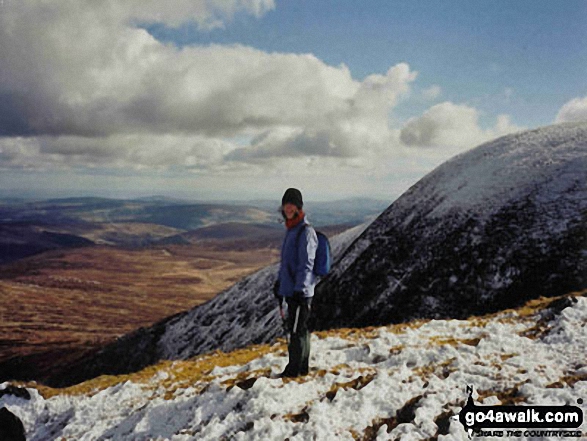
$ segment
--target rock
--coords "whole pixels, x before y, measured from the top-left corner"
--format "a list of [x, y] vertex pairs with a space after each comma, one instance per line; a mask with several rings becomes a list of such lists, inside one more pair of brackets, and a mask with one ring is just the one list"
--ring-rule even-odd
[[17, 387], [12, 385], [8, 385], [8, 386], [1, 390], [0, 391], [0, 398], [1, 398], [6, 395], [15, 396], [13, 397], [21, 398], [26, 400], [30, 400], [31, 398], [29, 391], [25, 388]]
[[25, 441], [26, 439], [24, 426], [21, 420], [15, 415], [3, 406], [0, 410], [0, 440], [5, 441]]

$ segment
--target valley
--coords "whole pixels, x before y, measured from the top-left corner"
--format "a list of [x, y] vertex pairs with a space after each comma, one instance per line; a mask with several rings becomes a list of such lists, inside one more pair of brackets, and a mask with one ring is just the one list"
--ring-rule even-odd
[[49, 252], [3, 266], [0, 276], [0, 296], [7, 307], [0, 311], [0, 365], [12, 359], [12, 363], [0, 367], [0, 372], [5, 371], [28, 369], [31, 377], [41, 376], [59, 363], [66, 363], [135, 329], [146, 326], [207, 301], [245, 276], [276, 261], [278, 257], [278, 250], [274, 248], [251, 249], [239, 251], [215, 250], [211, 247], [170, 245], [166, 247], [132, 250], [101, 246]]
[[[268, 202], [253, 205], [202, 204], [163, 199], [130, 201], [93, 198], [78, 198], [46, 201], [0, 200], [0, 298], [5, 307], [0, 310], [0, 380], [19, 377], [39, 380], [97, 351], [136, 329], [152, 327], [156, 323], [206, 302], [247, 276], [278, 261], [284, 231]], [[346, 230], [352, 223], [377, 213], [379, 202], [366, 209], [364, 200], [359, 208], [351, 203], [331, 216], [324, 210], [320, 217], [325, 221], [349, 218], [350, 224], [320, 225], [320, 229], [330, 235]]]

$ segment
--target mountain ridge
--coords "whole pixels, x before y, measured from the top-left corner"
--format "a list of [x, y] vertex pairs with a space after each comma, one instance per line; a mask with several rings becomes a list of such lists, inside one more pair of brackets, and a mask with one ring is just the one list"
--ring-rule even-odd
[[587, 122], [546, 127], [499, 138], [449, 160], [423, 178], [386, 209], [345, 252], [333, 270], [317, 288], [314, 325], [320, 329], [335, 326], [361, 326], [403, 321], [418, 317], [459, 318], [512, 306], [547, 292], [556, 293], [584, 288], [587, 283], [587, 168]]

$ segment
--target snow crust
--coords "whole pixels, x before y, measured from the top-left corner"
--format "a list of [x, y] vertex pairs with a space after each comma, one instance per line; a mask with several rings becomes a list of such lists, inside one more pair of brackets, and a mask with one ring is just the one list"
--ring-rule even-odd
[[[435, 185], [434, 193], [442, 196], [442, 201], [427, 215], [431, 217], [442, 217], [457, 207], [461, 210], [474, 210], [478, 218], [488, 217], [510, 200], [518, 200], [526, 196], [530, 189], [536, 189], [537, 193], [534, 197], [543, 204], [551, 203], [574, 186], [586, 171], [585, 141], [580, 124], [552, 126], [497, 139], [474, 150], [460, 155], [442, 165], [429, 178]], [[584, 209], [587, 205], [587, 188], [583, 187], [574, 196]], [[438, 179], [438, 176], [450, 171], [453, 179]], [[552, 176], [557, 176], [557, 180], [552, 180]]]
[[[93, 440], [255, 440], [352, 440], [370, 430], [376, 431], [378, 440], [422, 440], [437, 436], [440, 441], [469, 439], [462, 425], [453, 418], [466, 403], [466, 385], [473, 385], [476, 404], [503, 404], [514, 395], [520, 404], [549, 405], [577, 405], [577, 399], [587, 397], [587, 369], [585, 365], [587, 349], [587, 298], [579, 297], [575, 303], [558, 313], [539, 311], [529, 315], [510, 310], [491, 316], [468, 320], [434, 320], [419, 322], [403, 327], [384, 327], [360, 331], [312, 335], [312, 374], [299, 381], [259, 377], [250, 388], [227, 387], [227, 381], [257, 376], [260, 369], [270, 368], [274, 375], [283, 369], [287, 361], [285, 352], [276, 345], [274, 350], [246, 364], [214, 368], [211, 381], [194, 380], [192, 385], [174, 390], [174, 365], [158, 372], [147, 382], [123, 382], [93, 395], [43, 397], [33, 388], [30, 401], [10, 396], [0, 397], [0, 407], [5, 406], [23, 421], [29, 441], [44, 441], [60, 439]], [[391, 429], [388, 425], [411, 400], [413, 404], [413, 417]], [[447, 430], [439, 431], [441, 420], [447, 425]], [[164, 399], [169, 390], [175, 391], [170, 399]], [[587, 403], [582, 406], [587, 422]]]

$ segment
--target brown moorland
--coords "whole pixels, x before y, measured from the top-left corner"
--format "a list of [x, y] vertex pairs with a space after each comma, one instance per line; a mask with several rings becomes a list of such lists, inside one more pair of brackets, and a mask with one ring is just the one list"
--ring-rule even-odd
[[12, 370], [25, 370], [31, 378], [41, 377], [50, 370], [95, 350], [117, 337], [141, 327], [149, 326], [162, 319], [201, 304], [247, 275], [278, 260], [279, 250], [273, 247], [232, 250], [214, 245], [198, 244], [132, 249], [98, 246], [47, 252], [0, 267], [0, 296], [2, 303], [0, 310], [0, 377], [9, 377]]

